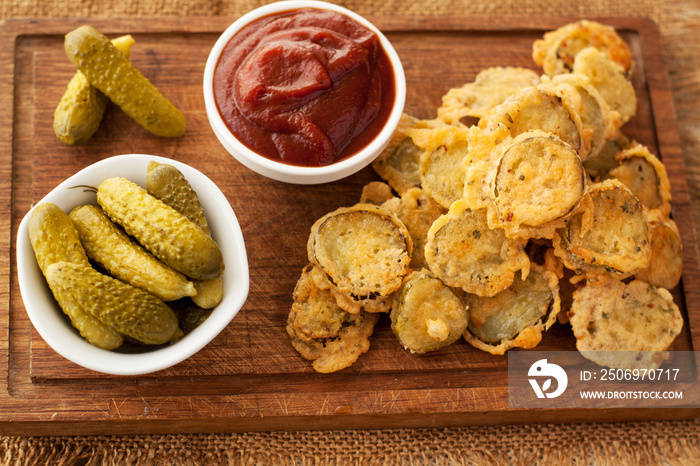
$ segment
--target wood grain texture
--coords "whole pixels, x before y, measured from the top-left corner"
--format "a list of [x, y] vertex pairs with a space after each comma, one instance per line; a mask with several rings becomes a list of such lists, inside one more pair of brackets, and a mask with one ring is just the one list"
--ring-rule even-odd
[[[330, 210], [357, 202], [363, 184], [377, 178], [370, 168], [337, 183], [314, 186], [292, 186], [268, 180], [240, 166], [218, 143], [207, 122], [201, 91], [202, 74], [207, 54], [229, 21], [223, 18], [160, 18], [21, 20], [4, 22], [0, 35], [5, 52], [0, 58], [0, 102], [6, 110], [0, 117], [0, 171], [0, 224], [1, 230], [0, 271], [0, 323], [0, 432], [15, 434], [57, 434], [267, 430], [272, 429], [380, 427], [492, 424], [497, 423], [682, 418], [698, 416], [694, 410], [523, 411], [507, 408], [507, 359], [476, 351], [464, 341], [427, 355], [413, 355], [401, 349], [384, 318], [377, 326], [370, 351], [349, 369], [330, 375], [319, 375], [293, 350], [284, 330], [293, 288], [306, 261], [306, 243], [312, 222]], [[136, 377], [107, 376], [77, 366], [56, 354], [34, 331], [26, 315], [14, 271], [16, 226], [32, 204], [77, 170], [106, 157], [126, 153], [145, 153], [166, 156], [191, 165], [210, 177], [228, 197], [243, 230], [250, 266], [251, 289], [243, 310], [215, 340], [190, 359], [159, 373]], [[531, 45], [542, 33], [576, 18], [491, 17], [487, 19], [443, 17], [372, 18], [391, 40], [402, 59], [408, 80], [407, 113], [431, 119], [445, 91], [470, 80], [485, 67], [511, 65], [537, 69], [531, 58]], [[131, 61], [186, 114], [188, 129], [184, 137], [172, 141], [152, 136], [111, 105], [96, 136], [81, 147], [66, 147], [56, 140], [52, 130], [53, 111], [74, 69], [63, 53], [63, 34], [86, 22], [111, 35], [130, 33], [136, 38]], [[626, 134], [649, 146], [665, 162], [673, 189], [673, 214], [684, 238], [685, 270], [682, 285], [673, 292], [689, 323], [672, 347], [684, 351], [700, 347], [700, 277], [688, 190], [666, 71], [655, 24], [642, 19], [600, 18], [617, 27], [630, 44], [637, 63], [633, 79], [639, 102], [638, 114], [625, 128]], [[556, 325], [545, 337], [538, 350], [574, 350], [571, 329]]]

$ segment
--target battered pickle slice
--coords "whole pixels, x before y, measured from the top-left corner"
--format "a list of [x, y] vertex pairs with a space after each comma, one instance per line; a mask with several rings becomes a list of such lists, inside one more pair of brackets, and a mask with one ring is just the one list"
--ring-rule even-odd
[[653, 286], [637, 279], [627, 284], [617, 280], [610, 279], [596, 284], [589, 283], [575, 291], [569, 319], [576, 341], [577, 349], [588, 359], [602, 366], [626, 369], [656, 369], [669, 356], [663, 353], [671, 344], [683, 327], [683, 318], [670, 293], [666, 289]]
[[520, 135], [504, 148], [502, 156], [498, 164], [493, 182], [492, 198], [495, 209], [495, 225], [505, 229], [508, 236], [516, 236], [520, 226], [538, 227], [565, 217], [577, 206], [586, 192], [586, 177], [580, 157], [572, 148], [557, 137], [540, 131], [530, 131]]
[[584, 214], [576, 215], [570, 220], [565, 228], [556, 231], [553, 240], [554, 252], [556, 256], [561, 258], [565, 266], [580, 275], [585, 275], [591, 278], [602, 275], [610, 275], [620, 278], [625, 278], [648, 266], [651, 253], [650, 236], [645, 207], [638, 200], [623, 184], [616, 180], [608, 180], [591, 185], [589, 190], [593, 204], [593, 220], [588, 229], [583, 220]]
[[387, 210], [375, 205], [359, 203], [351, 207], [343, 207], [327, 214], [316, 221], [312, 227], [307, 246], [308, 257], [310, 262], [320, 267], [338, 289], [342, 292], [361, 298], [376, 296], [386, 296], [398, 289], [404, 276], [408, 273], [413, 246], [410, 234], [401, 221]]
[[426, 192], [419, 188], [413, 188], [405, 193], [399, 198], [395, 197], [383, 203], [382, 206], [397, 216], [407, 228], [412, 238], [414, 247], [411, 262], [411, 269], [418, 270], [426, 266], [425, 259], [424, 249], [427, 242], [428, 232], [434, 221], [439, 217], [445, 213], [445, 209], [436, 202]]
[[303, 272], [295, 288], [294, 301], [288, 317], [286, 330], [293, 346], [302, 357], [313, 362], [313, 367], [317, 372], [324, 373], [334, 372], [350, 366], [370, 347], [369, 338], [378, 319], [378, 315], [364, 312], [353, 314], [347, 313], [338, 307], [334, 298], [328, 290], [321, 290], [316, 287], [313, 278], [309, 275], [310, 265]]
[[625, 70], [603, 53], [594, 48], [589, 48], [580, 52], [576, 57], [573, 69], [575, 73], [586, 75], [608, 105], [610, 109], [618, 120], [617, 127], [630, 120], [636, 112], [637, 101], [634, 88], [626, 75]]
[[556, 320], [561, 306], [558, 281], [556, 274], [538, 265], [533, 263], [529, 274], [525, 280], [515, 280], [509, 288], [491, 297], [483, 297], [467, 294], [464, 300], [469, 309], [468, 325], [463, 337], [472, 345], [483, 351], [498, 355], [504, 354], [508, 349], [515, 347], [527, 349], [533, 348], [541, 341], [543, 332], [547, 331]]
[[582, 134], [582, 126], [579, 113], [582, 106], [580, 97], [572, 86], [559, 86], [556, 90], [537, 87], [523, 89], [510, 97], [502, 104], [494, 108], [487, 117], [480, 120], [479, 127], [486, 129], [491, 129], [499, 125], [505, 126], [513, 137], [531, 130], [540, 130], [557, 136], [572, 147], [583, 158], [587, 157]]
[[455, 125], [459, 124], [461, 119], [468, 116], [478, 118], [484, 117], [491, 109], [505, 101], [511, 95], [524, 88], [535, 86], [540, 82], [539, 76], [533, 70], [517, 67], [493, 67], [480, 71], [473, 82], [467, 83], [461, 87], [450, 89], [442, 98], [442, 106], [437, 110], [438, 118], [444, 121], [448, 124]]
[[372, 294], [368, 296], [357, 296], [350, 293], [340, 291], [325, 273], [318, 266], [313, 266], [308, 272], [309, 276], [313, 279], [316, 287], [322, 290], [327, 290], [335, 300], [338, 307], [349, 313], [357, 314], [363, 311], [373, 313], [379, 313], [388, 312], [392, 306], [394, 293], [384, 296], [376, 295]]
[[412, 139], [423, 151], [420, 158], [419, 167], [419, 174], [421, 182], [421, 188], [447, 210], [454, 201], [463, 197], [465, 176], [464, 167], [465, 159], [468, 153], [470, 130], [460, 127], [446, 126], [434, 129], [413, 129], [408, 132]]
[[419, 272], [414, 272], [407, 276], [401, 288], [397, 292], [391, 314], [391, 325], [392, 331], [406, 349], [413, 353], [422, 353], [435, 350], [454, 343], [462, 336], [467, 324], [467, 309], [458, 296], [440, 280], [432, 275], [429, 271], [423, 270]]
[[636, 278], [655, 286], [670, 289], [678, 285], [682, 276], [683, 266], [682, 244], [678, 228], [675, 222], [662, 214], [659, 210], [649, 212], [649, 224], [651, 239], [651, 254], [649, 266], [635, 274]]
[[618, 128], [619, 122], [613, 115], [607, 103], [586, 75], [576, 73], [570, 73], [556, 76], [547, 82], [555, 88], [563, 84], [572, 86], [579, 95], [581, 102], [579, 114], [581, 120], [583, 141], [585, 147], [586, 159], [596, 157], [603, 149], [608, 140], [614, 137]]
[[419, 165], [421, 150], [408, 135], [407, 131], [413, 128], [430, 128], [445, 125], [439, 120], [420, 120], [410, 115], [403, 113], [398, 126], [384, 151], [373, 161], [372, 166], [375, 172], [383, 179], [400, 195], [409, 189], [420, 186]]
[[533, 45], [533, 58], [536, 63], [541, 66], [546, 74], [552, 76], [573, 71], [575, 57], [584, 49], [592, 48], [606, 55], [627, 73], [632, 66], [632, 60], [631, 53], [626, 43], [612, 27], [588, 20], [583, 20], [565, 25], [555, 30], [545, 33], [542, 39], [536, 40]]
[[615, 156], [620, 152], [631, 147], [632, 143], [619, 129], [610, 140], [608, 139], [602, 149], [597, 155], [588, 158], [583, 162], [587, 173], [592, 178], [601, 178], [611, 170], [619, 165], [615, 160]]
[[529, 270], [530, 262], [524, 250], [526, 239], [508, 239], [502, 229], [492, 229], [488, 227], [485, 209], [471, 210], [463, 199], [454, 203], [448, 213], [435, 220], [428, 233], [428, 241], [425, 248], [425, 255], [431, 271], [446, 284], [480, 296], [492, 296], [509, 287], [513, 282], [516, 271], [522, 271], [522, 276], [527, 276]]
[[650, 210], [658, 210], [665, 215], [670, 214], [671, 208], [670, 203], [671, 197], [670, 184], [665, 167], [646, 147], [640, 144], [635, 145], [620, 152], [615, 156], [615, 160], [619, 165], [607, 173], [606, 178], [614, 178], [621, 182]]

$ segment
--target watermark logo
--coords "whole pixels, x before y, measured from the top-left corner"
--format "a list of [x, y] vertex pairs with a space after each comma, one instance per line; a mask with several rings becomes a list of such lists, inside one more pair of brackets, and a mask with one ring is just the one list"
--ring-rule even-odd
[[[528, 380], [538, 398], [555, 398], [561, 395], [566, 389], [568, 382], [568, 377], [565, 371], [559, 365], [547, 362], [547, 359], [540, 359], [531, 366], [528, 372], [528, 377], [536, 377]], [[549, 391], [552, 385], [552, 379], [556, 380], [557, 384], [555, 391]], [[538, 380], [540, 378], [544, 379], [541, 387]]]

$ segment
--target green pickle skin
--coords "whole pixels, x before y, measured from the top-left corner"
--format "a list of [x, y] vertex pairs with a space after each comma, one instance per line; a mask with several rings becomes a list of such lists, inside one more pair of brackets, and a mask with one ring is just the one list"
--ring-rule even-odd
[[[83, 73], [78, 70], [71, 80], [61, 100], [55, 109], [53, 126], [55, 134], [60, 141], [68, 145], [74, 145], [81, 144], [89, 140], [99, 127], [109, 99], [101, 92], [91, 85]], [[116, 38], [111, 43], [128, 58], [130, 53], [130, 49], [135, 40], [129, 35]]]
[[[52, 203], [44, 203], [36, 206], [31, 215], [28, 229], [31, 243], [39, 266], [45, 276], [49, 268], [55, 263], [73, 263], [83, 267], [90, 267], [87, 255], [80, 242], [79, 235], [69, 218], [61, 208]], [[75, 301], [51, 289], [53, 294], [62, 310], [70, 319], [72, 324], [87, 341], [100, 348], [108, 350], [116, 349], [123, 344], [123, 338], [121, 334], [89, 313]]]
[[111, 220], [120, 225], [143, 246], [164, 263], [188, 277], [198, 280], [204, 280], [218, 277], [223, 271], [223, 256], [216, 242], [200, 228], [176, 210], [149, 194], [141, 187], [125, 178], [113, 177], [105, 180], [98, 186], [97, 201]]
[[193, 284], [185, 276], [162, 263], [140, 245], [127, 236], [99, 207], [92, 205], [83, 205], [75, 208], [69, 215], [75, 226], [89, 258], [100, 264], [114, 277], [148, 292], [165, 301], [172, 301], [183, 297], [195, 295], [197, 292]]
[[[207, 235], [211, 236], [210, 229], [203, 209], [196, 193], [182, 173], [174, 166], [151, 161], [148, 166], [147, 177], [147, 192], [175, 209], [202, 229]], [[208, 280], [195, 280], [196, 295], [191, 298], [197, 306], [206, 309], [210, 309], [216, 306], [223, 297], [223, 278], [219, 276]]]
[[88, 266], [65, 262], [57, 262], [49, 266], [46, 271], [46, 278], [53, 293], [65, 300], [75, 302], [78, 306], [123, 334], [145, 344], [156, 345], [167, 343], [173, 338], [178, 330], [178, 319], [174, 312], [158, 298], [144, 291], [103, 274]]
[[170, 102], [105, 36], [90, 26], [84, 25], [66, 35], [64, 45], [68, 58], [85, 76], [89, 82], [107, 96], [127, 114], [143, 127], [157, 136], [168, 137], [178, 137], [185, 133], [185, 118], [181, 111]]

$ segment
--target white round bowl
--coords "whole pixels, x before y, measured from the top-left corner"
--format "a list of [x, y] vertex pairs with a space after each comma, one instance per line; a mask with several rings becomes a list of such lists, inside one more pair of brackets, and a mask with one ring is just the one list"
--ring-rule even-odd
[[[226, 29], [214, 45], [206, 62], [203, 81], [203, 88], [206, 112], [213, 131], [220, 142], [229, 153], [246, 167], [262, 175], [279, 181], [296, 184], [317, 184], [335, 181], [353, 174], [371, 163], [386, 147], [398, 123], [404, 108], [406, 92], [406, 84], [404, 72], [399, 56], [387, 38], [369, 21], [348, 9], [327, 2], [308, 0], [289, 0], [269, 4], [256, 9], [242, 16]], [[383, 129], [363, 150], [341, 161], [321, 167], [305, 167], [289, 165], [269, 159], [256, 153], [239, 141], [226, 125], [219, 112], [214, 98], [213, 85], [214, 73], [222, 51], [231, 39], [241, 28], [258, 19], [268, 15], [302, 8], [311, 8], [335, 11], [346, 15], [374, 32], [378, 37], [393, 67], [396, 93], [393, 109]]]
[[198, 351], [211, 341], [232, 319], [242, 307], [247, 297], [249, 288], [249, 273], [246, 252], [241, 229], [234, 213], [226, 197], [210, 179], [192, 167], [170, 159], [151, 155], [129, 154], [105, 159], [85, 168], [63, 182], [37, 203], [54, 203], [68, 213], [76, 206], [84, 204], [96, 204], [96, 193], [83, 187], [88, 186], [97, 187], [104, 179], [115, 176], [122, 176], [144, 187], [148, 163], [154, 161], [173, 165], [181, 171], [196, 192], [204, 210], [214, 238], [221, 250], [225, 265], [223, 277], [223, 299], [203, 323], [176, 343], [139, 353], [123, 353], [101, 349], [85, 341], [72, 326], [55, 300], [38, 265], [29, 239], [28, 226], [31, 211], [22, 219], [17, 234], [17, 267], [20, 290], [28, 316], [41, 337], [58, 353], [69, 360], [86, 368], [105, 373], [119, 375], [136, 375], [154, 372], [181, 362]]

